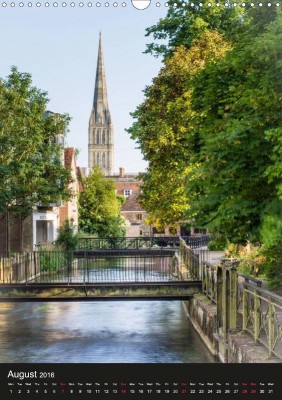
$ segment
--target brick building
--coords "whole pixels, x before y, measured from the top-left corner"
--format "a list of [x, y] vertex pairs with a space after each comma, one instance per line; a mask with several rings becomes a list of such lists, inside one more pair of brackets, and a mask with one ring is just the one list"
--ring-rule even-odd
[[72, 148], [64, 148], [64, 164], [65, 168], [69, 168], [71, 171], [72, 182], [69, 184], [69, 188], [72, 194], [72, 198], [68, 202], [64, 202], [59, 208], [59, 226], [62, 226], [66, 220], [72, 221], [76, 232], [78, 229], [78, 194], [82, 189], [82, 185], [80, 180], [81, 176], [80, 168], [76, 166], [75, 149], [71, 147]]
[[78, 226], [78, 215], [77, 196], [79, 191], [82, 191], [82, 185], [80, 179], [82, 175], [80, 168], [76, 166], [75, 153], [74, 148], [65, 148], [63, 151], [62, 161], [66, 167], [71, 169], [72, 182], [70, 184], [70, 188], [73, 195], [70, 201], [62, 203], [38, 204], [33, 206], [32, 214], [22, 219], [20, 215], [16, 217], [11, 214], [4, 214], [0, 215], [0, 254], [5, 254], [9, 252], [32, 251], [38, 244], [44, 244], [55, 241], [57, 237], [57, 230], [63, 224], [66, 219], [72, 220], [77, 230]]
[[126, 222], [126, 237], [151, 236], [151, 226], [146, 224], [145, 219], [147, 215], [145, 210], [141, 206], [138, 197], [141, 191], [141, 186], [142, 182], [138, 178], [138, 174], [126, 174], [124, 168], [120, 168], [118, 175], [111, 176], [110, 178], [114, 179], [116, 187], [116, 193], [126, 198], [121, 210], [121, 215], [125, 218]]

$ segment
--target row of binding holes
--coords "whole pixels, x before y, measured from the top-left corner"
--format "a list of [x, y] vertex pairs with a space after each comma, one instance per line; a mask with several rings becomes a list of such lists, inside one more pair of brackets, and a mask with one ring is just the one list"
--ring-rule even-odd
[[[96, 3], [92, 2], [85, 2], [73, 3], [75, 2], [68, 3], [64, 2], [60, 3], [56, 2], [51, 3], [47, 2], [43, 3], [39, 2], [30, 2], [26, 3], [22, 2], [18, 3], [13, 2], [9, 3], [4, 2], [0, 5], [3, 7], [34, 7], [32, 6], [39, 7], [73, 7], [111, 7], [109, 6], [117, 7], [119, 6], [124, 7], [128, 6], [126, 2], [119, 3], [115, 2], [111, 4], [108, 2], [103, 3], [97, 2]], [[248, 5], [252, 7], [259, 6], [259, 7], [266, 6], [270, 7], [275, 6], [279, 7], [281, 3], [261, 3], [263, 2], [257, 3], [239, 3], [233, 2], [235, 3], [224, 3], [225, 7], [234, 6], [232, 7], [240, 6], [244, 7]], [[180, 7], [178, 6], [188, 7], [201, 6], [205, 5], [202, 3], [193, 3], [187, 4], [189, 3], [174, 3], [174, 7]], [[158, 1], [155, 5], [157, 8], [162, 6], [168, 7], [169, 5], [167, 2], [163, 4]], [[214, 6], [218, 7], [222, 5], [222, 3], [212, 3], [210, 2], [206, 4], [210, 7]], [[128, 3], [131, 5], [131, 2]]]

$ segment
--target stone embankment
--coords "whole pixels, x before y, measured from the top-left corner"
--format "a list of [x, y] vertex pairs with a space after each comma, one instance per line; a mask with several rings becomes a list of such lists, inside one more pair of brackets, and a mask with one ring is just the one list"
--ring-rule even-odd
[[[267, 348], [260, 343], [256, 344], [252, 336], [242, 330], [242, 315], [238, 312], [237, 321], [237, 329], [228, 332], [225, 345], [223, 340], [217, 333], [217, 306], [203, 294], [195, 294], [191, 300], [183, 301], [183, 305], [188, 319], [198, 333], [209, 350], [220, 362], [229, 363], [282, 363], [282, 360], [276, 357], [269, 357]], [[221, 252], [209, 252], [209, 257], [208, 262], [215, 265], [220, 261], [220, 257], [224, 254]]]

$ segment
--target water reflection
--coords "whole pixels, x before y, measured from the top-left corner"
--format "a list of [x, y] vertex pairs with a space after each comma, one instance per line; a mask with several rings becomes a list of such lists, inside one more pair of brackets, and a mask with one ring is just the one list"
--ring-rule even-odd
[[16, 304], [0, 303], [0, 362], [89, 362], [93, 363], [100, 362], [116, 363], [129, 362], [135, 363], [194, 362], [213, 362], [213, 357], [209, 354], [204, 345], [186, 318], [181, 302], [177, 301], [129, 301], [114, 302], [70, 303], [20, 303]]

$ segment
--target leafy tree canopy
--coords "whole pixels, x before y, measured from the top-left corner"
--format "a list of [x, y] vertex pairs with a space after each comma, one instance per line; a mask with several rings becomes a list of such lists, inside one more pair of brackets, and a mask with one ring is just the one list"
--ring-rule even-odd
[[276, 284], [281, 284], [281, 227], [280, 221], [282, 194], [281, 178], [282, 174], [281, 106], [282, 92], [281, 78], [282, 74], [282, 14], [277, 7], [226, 7], [222, 4], [222, 8], [203, 6], [174, 6], [175, 1], [170, 1], [167, 16], [154, 26], [147, 29], [147, 36], [153, 35], [154, 42], [148, 45], [147, 52], [157, 56], [163, 56], [164, 66], [151, 85], [145, 89], [145, 100], [132, 115], [135, 120], [129, 131], [133, 139], [137, 141], [145, 158], [149, 161], [149, 168], [144, 177], [142, 201], [149, 214], [150, 222], [166, 225], [183, 220], [194, 221], [196, 225], [209, 228], [216, 236], [216, 241], [239, 243], [263, 241], [268, 266], [267, 270], [272, 281], [276, 277]]
[[160, 19], [158, 23], [146, 29], [146, 36], [152, 36], [154, 40], [152, 43], [148, 44], [145, 53], [150, 53], [157, 57], [162, 55], [165, 59], [171, 56], [178, 46], [183, 46], [189, 49], [193, 44], [194, 40], [200, 37], [204, 32], [214, 30], [223, 35], [227, 41], [235, 40], [239, 34], [242, 23], [247, 23], [248, 18], [245, 14], [245, 9], [242, 7], [226, 7], [222, 1], [219, 6], [208, 7], [208, 2], [204, 2], [201, 7], [196, 4], [192, 6], [188, 3], [183, 8], [183, 2], [179, 1], [169, 0], [167, 14], [164, 18]]
[[185, 212], [188, 200], [185, 189], [188, 174], [195, 167], [191, 162], [191, 157], [199, 149], [199, 135], [195, 125], [200, 116], [196, 114], [191, 106], [193, 91], [192, 80], [204, 67], [208, 61], [213, 62], [222, 58], [231, 47], [217, 31], [209, 32], [202, 33], [200, 37], [194, 40], [190, 50], [181, 45], [166, 62], [165, 66], [154, 80], [152, 86], [145, 88], [145, 100], [132, 115], [135, 121], [128, 131], [133, 139], [138, 142], [145, 159], [149, 160], [149, 167], [147, 173], [142, 175], [143, 184], [142, 186], [143, 192], [140, 198], [144, 207], [149, 214], [148, 222], [155, 224], [159, 230], [167, 226], [172, 227], [185, 218]]
[[61, 162], [61, 147], [55, 143], [56, 134], [65, 132], [70, 118], [66, 115], [55, 115], [45, 118], [46, 107], [48, 102], [47, 93], [33, 86], [30, 74], [19, 72], [16, 67], [12, 67], [11, 72], [7, 79], [0, 79], [0, 212], [20, 213], [24, 217], [31, 212], [33, 205], [38, 203], [45, 204], [57, 202], [68, 199], [70, 195], [67, 186], [71, 179], [69, 171], [65, 169]]
[[20, 213], [24, 217], [31, 212], [32, 206], [38, 203], [45, 204], [58, 202], [62, 200], [67, 200], [70, 196], [68, 185], [71, 179], [69, 171], [65, 169], [61, 162], [61, 147], [55, 143], [55, 135], [64, 133], [70, 118], [66, 115], [54, 115], [44, 119], [48, 101], [47, 93], [33, 86], [30, 73], [19, 73], [16, 67], [12, 67], [11, 72], [7, 79], [0, 79], [0, 212], [7, 212]]
[[248, 41], [234, 47], [221, 62], [207, 65], [197, 76], [193, 83], [194, 89], [192, 102], [196, 113], [203, 116], [197, 127], [200, 136], [201, 150], [197, 157], [200, 166], [191, 174], [187, 187], [190, 209], [187, 214], [189, 218], [194, 217], [199, 224], [219, 228], [226, 233], [228, 239], [233, 242], [243, 243], [247, 241], [255, 242], [259, 240], [262, 218], [265, 208], [280, 194], [281, 176], [281, 160], [281, 99], [282, 93], [280, 79], [282, 72], [281, 56], [282, 16], [280, 12], [275, 21], [268, 25], [265, 31], [253, 38], [251, 29]]
[[73, 220], [69, 221], [70, 220], [65, 220], [63, 225], [58, 229], [58, 237], [56, 241], [56, 244], [62, 247], [63, 250], [67, 252], [75, 250], [77, 246], [78, 242], [78, 233], [75, 232], [75, 228], [73, 224]]
[[117, 237], [124, 236], [125, 232], [125, 228], [120, 213], [122, 203], [120, 197], [115, 194], [115, 185], [114, 181], [105, 177], [103, 171], [98, 167], [94, 167], [90, 175], [83, 180], [84, 190], [80, 195], [79, 200], [79, 227], [83, 232], [96, 235], [100, 237]]

